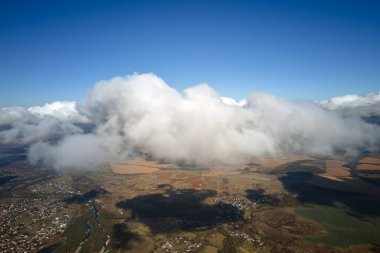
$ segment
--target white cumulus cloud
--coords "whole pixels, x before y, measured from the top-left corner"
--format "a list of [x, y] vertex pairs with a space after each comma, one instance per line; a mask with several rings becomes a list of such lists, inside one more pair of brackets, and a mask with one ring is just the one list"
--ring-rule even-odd
[[42, 106], [31, 107], [27, 109], [20, 107], [9, 107], [1, 108], [0, 113], [0, 143], [25, 145], [40, 141], [56, 140], [64, 136], [76, 133], [82, 133], [82, 129], [75, 124], [88, 122], [88, 120], [77, 111], [75, 102], [58, 102], [60, 101]]
[[376, 116], [380, 116], [380, 92], [375, 93], [370, 93], [365, 96], [359, 96], [355, 94], [347, 95], [338, 97], [334, 97], [320, 102], [321, 106], [329, 110], [335, 110], [340, 112], [346, 115], [355, 115], [365, 117]]
[[27, 109], [30, 113], [36, 116], [42, 117], [47, 116], [52, 116], [60, 120], [64, 121], [81, 122], [83, 123], [89, 121], [79, 113], [77, 109], [76, 102], [70, 101], [57, 101], [52, 103], [48, 103], [43, 106], [37, 106], [31, 107]]
[[[56, 168], [93, 168], [115, 160], [122, 160], [137, 154], [172, 162], [182, 162], [194, 164], [231, 164], [243, 162], [252, 157], [293, 153], [326, 156], [337, 154], [356, 156], [360, 150], [378, 151], [380, 139], [380, 126], [367, 123], [357, 117], [351, 117], [327, 110], [318, 104], [290, 102], [266, 93], [252, 93], [246, 100], [237, 101], [221, 96], [207, 84], [200, 84], [180, 92], [172, 88], [154, 74], [135, 74], [130, 76], [115, 78], [97, 83], [83, 103], [77, 105], [71, 102], [57, 102], [40, 107], [26, 109], [18, 108], [3, 108], [0, 115], [0, 122], [6, 122], [10, 126], [0, 132], [0, 142], [6, 143], [17, 140], [21, 143], [30, 143], [29, 158], [34, 163], [40, 162]], [[77, 124], [77, 120], [93, 124], [91, 131], [85, 131]], [[55, 135], [55, 141], [46, 142]]]

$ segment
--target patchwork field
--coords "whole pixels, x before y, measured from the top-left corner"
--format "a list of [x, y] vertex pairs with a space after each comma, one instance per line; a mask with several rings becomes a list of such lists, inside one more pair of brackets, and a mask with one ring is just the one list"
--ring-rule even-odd
[[[221, 167], [185, 167], [140, 159], [114, 162], [109, 166], [88, 172], [68, 171], [59, 176], [45, 177], [42, 170], [20, 170], [9, 166], [1, 175], [0, 192], [11, 198], [34, 198], [39, 195], [43, 204], [44, 195], [56, 198], [54, 205], [63, 204], [69, 215], [65, 232], [45, 243], [47, 252], [62, 252], [159, 253], [190, 252], [198, 253], [215, 252], [306, 252], [373, 253], [375, 245], [380, 244], [380, 186], [362, 177], [354, 168], [360, 164], [350, 164], [346, 161], [302, 156], [258, 159], [247, 164]], [[368, 164], [375, 165], [376, 160], [367, 160]], [[52, 221], [46, 220], [47, 226]]]
[[348, 168], [343, 165], [347, 164], [347, 162], [346, 161], [338, 160], [326, 160], [326, 176], [328, 176], [332, 178], [336, 178], [349, 177], [351, 174]]
[[380, 164], [380, 157], [366, 157], [358, 161], [358, 163], [371, 164]]
[[380, 158], [378, 157], [366, 157], [360, 160], [359, 160], [357, 165], [356, 168], [359, 171], [380, 171]]
[[270, 170], [277, 167], [296, 161], [300, 161], [313, 160], [315, 159], [309, 156], [297, 155], [288, 155], [290, 156], [276, 157], [265, 157], [252, 159], [244, 166], [249, 166], [258, 168], [261, 171]]
[[361, 170], [376, 171], [380, 171], [380, 164], [360, 164], [356, 166], [356, 169], [360, 171]]
[[113, 172], [119, 174], [142, 174], [153, 173], [159, 171], [160, 169], [167, 168], [171, 168], [175, 166], [171, 164], [162, 164], [156, 161], [150, 161], [139, 158], [137, 159], [129, 160], [121, 162], [114, 162], [110, 165]]
[[[379, 231], [380, 223], [380, 217], [367, 216], [358, 218], [350, 214], [351, 210], [346, 206], [341, 203], [337, 203], [333, 206], [317, 205], [312, 208], [303, 207], [301, 208], [297, 208], [296, 211], [299, 215], [312, 220], [320, 224], [325, 228], [327, 232], [324, 236], [314, 237], [305, 237], [310, 241], [342, 247], [358, 244], [369, 244], [375, 242], [380, 244], [380, 235]], [[373, 206], [369, 204], [368, 208], [373, 208]]]

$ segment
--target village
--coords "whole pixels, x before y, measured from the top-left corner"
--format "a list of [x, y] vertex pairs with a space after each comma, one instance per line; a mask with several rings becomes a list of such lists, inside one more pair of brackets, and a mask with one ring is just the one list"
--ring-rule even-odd
[[31, 250], [35, 251], [45, 244], [50, 239], [56, 235], [64, 232], [70, 220], [69, 214], [62, 212], [63, 206], [55, 199], [48, 198], [50, 199], [23, 199], [0, 203], [0, 207], [1, 211], [0, 216], [0, 253], [11, 252], [28, 252]]
[[29, 186], [29, 190], [33, 193], [48, 194], [55, 194], [53, 195], [60, 194], [80, 194], [80, 192], [74, 189], [72, 185], [72, 182], [70, 178], [66, 176], [67, 177], [60, 177], [56, 179], [45, 181], [38, 183]]

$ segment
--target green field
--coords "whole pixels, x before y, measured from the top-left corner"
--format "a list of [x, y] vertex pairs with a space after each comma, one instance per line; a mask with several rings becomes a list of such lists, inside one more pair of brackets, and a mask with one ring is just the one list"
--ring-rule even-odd
[[297, 162], [292, 162], [278, 167], [270, 172], [269, 174], [273, 174], [274, 175], [278, 174], [297, 173], [302, 172], [314, 174], [321, 174], [326, 172], [325, 168], [321, 168], [317, 166], [309, 165], [301, 165], [306, 161], [295, 161]]
[[310, 219], [322, 225], [328, 233], [326, 235], [319, 237], [305, 237], [305, 239], [315, 242], [327, 244], [340, 247], [346, 247], [352, 245], [375, 243], [380, 243], [380, 216], [358, 216], [352, 213], [348, 207], [341, 203], [336, 202], [334, 206], [316, 205], [313, 207], [304, 207], [295, 209], [296, 213], [305, 218]]

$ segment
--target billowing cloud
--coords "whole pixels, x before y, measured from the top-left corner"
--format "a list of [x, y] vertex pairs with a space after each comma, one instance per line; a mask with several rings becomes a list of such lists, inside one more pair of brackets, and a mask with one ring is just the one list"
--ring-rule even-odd
[[88, 120], [77, 111], [75, 102], [55, 102], [41, 106], [33, 107], [26, 109], [19, 107], [9, 107], [1, 108], [0, 113], [0, 143], [7, 144], [12, 144], [25, 145], [40, 141], [57, 140], [64, 136], [84, 132], [77, 124], [89, 122]]
[[36, 106], [28, 108], [28, 111], [32, 114], [41, 118], [45, 116], [52, 116], [62, 121], [68, 121], [80, 123], [84, 123], [88, 121], [84, 116], [79, 113], [77, 109], [76, 102], [70, 101], [57, 101], [52, 103], [48, 103], [43, 106]]
[[222, 102], [226, 104], [227, 105], [244, 106], [248, 105], [247, 104], [247, 100], [245, 99], [239, 100], [241, 101], [236, 101], [235, 99], [227, 97], [221, 97]]
[[343, 114], [349, 116], [353, 116], [355, 115], [363, 117], [368, 117], [375, 116], [380, 117], [380, 92], [375, 93], [370, 93], [365, 96], [359, 96], [354, 94], [331, 98], [320, 102], [321, 106], [329, 110], [334, 110], [339, 111]]
[[[161, 79], [153, 74], [134, 75], [98, 82], [83, 103], [75, 106], [70, 105], [68, 109], [55, 111], [47, 106], [27, 110], [32, 119], [37, 114], [43, 114], [39, 121], [25, 122], [24, 125], [61, 132], [51, 126], [44, 127], [39, 125], [48, 118], [56, 120], [59, 124], [68, 124], [79, 129], [62, 129], [59, 141], [47, 143], [44, 139], [35, 138], [30, 148], [29, 157], [32, 162], [40, 162], [58, 168], [92, 168], [116, 160], [122, 160], [137, 154], [147, 155], [154, 158], [172, 162], [183, 162], [196, 164], [215, 163], [238, 163], [255, 156], [286, 154], [293, 153], [315, 155], [327, 155], [342, 154], [348, 156], [356, 156], [359, 150], [378, 151], [380, 136], [380, 127], [367, 123], [356, 117], [348, 117], [336, 112], [331, 112], [314, 103], [298, 103], [290, 102], [266, 93], [253, 93], [246, 100], [238, 101], [221, 96], [205, 83], [179, 92], [169, 86]], [[10, 131], [18, 128], [15, 122], [19, 114], [25, 113], [21, 108], [9, 110], [9, 116], [0, 116], [12, 124], [12, 128], [4, 131]], [[90, 132], [85, 132], [72, 122], [79, 117], [95, 125]]]

